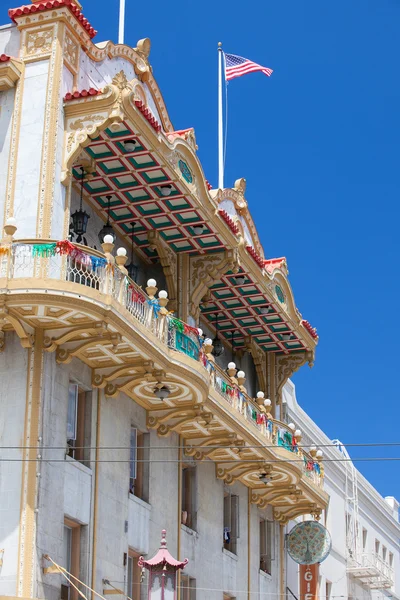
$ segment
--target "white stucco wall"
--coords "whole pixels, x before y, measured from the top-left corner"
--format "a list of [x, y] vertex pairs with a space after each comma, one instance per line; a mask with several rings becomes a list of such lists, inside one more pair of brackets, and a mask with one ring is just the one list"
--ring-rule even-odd
[[16, 172], [14, 207], [14, 216], [18, 222], [18, 238], [36, 237], [37, 216], [41, 163], [46, 95], [49, 61], [45, 60], [26, 64], [20, 131], [20, 139]]
[[17, 595], [17, 578], [20, 525], [20, 513], [22, 470], [22, 447], [24, 436], [24, 426], [28, 356], [27, 351], [22, 349], [17, 336], [10, 333], [6, 335], [6, 350], [0, 356], [0, 443], [2, 459], [9, 459], [13, 462], [0, 462], [0, 548], [4, 550], [3, 557], [3, 564], [0, 570], [0, 595]]
[[[107, 85], [111, 83], [113, 78], [121, 71], [123, 70], [129, 82], [134, 79], [137, 79], [133, 66], [129, 61], [121, 57], [117, 57], [97, 62], [89, 58], [82, 50], [80, 53], [80, 68], [77, 85], [78, 90], [93, 88], [98, 89], [102, 89]], [[157, 109], [150, 91], [147, 84], [143, 82], [143, 86], [145, 90], [147, 102], [149, 107], [156, 118], [161, 123], [160, 115]], [[71, 92], [72, 88], [67, 91]]]
[[19, 57], [20, 39], [20, 33], [15, 24], [7, 24], [0, 27], [0, 54], [5, 54], [12, 57], [17, 58]]
[[0, 233], [3, 229], [4, 213], [4, 208], [6, 199], [8, 171], [10, 150], [10, 146], [12, 130], [12, 121], [15, 93], [15, 88], [6, 91], [0, 92]]
[[[97, 389], [92, 394], [91, 445], [106, 448], [100, 452], [98, 467], [97, 538], [95, 588], [101, 592], [104, 578], [117, 582], [125, 582], [124, 554], [130, 549], [140, 554], [153, 555], [158, 547], [162, 528], [167, 528], [168, 549], [177, 557], [178, 527], [181, 531], [181, 546], [180, 559], [187, 557], [190, 561], [185, 573], [196, 579], [198, 600], [221, 600], [223, 591], [229, 592], [239, 600], [247, 600], [248, 560], [248, 489], [238, 482], [228, 489], [239, 497], [239, 536], [236, 556], [223, 549], [223, 507], [224, 483], [216, 478], [214, 462], [208, 461], [197, 464], [197, 523], [195, 532], [180, 524], [178, 512], [178, 436], [158, 437], [155, 431], [150, 431], [150, 456], [149, 503], [138, 500], [129, 494], [129, 449], [131, 424], [146, 432], [146, 411], [124, 394], [114, 399], [104, 397], [101, 390], [100, 405], [101, 414], [99, 439], [95, 437], [97, 418]], [[62, 560], [64, 517], [81, 523], [81, 574], [90, 584], [92, 555], [95, 463], [85, 466], [65, 456], [68, 385], [70, 380], [77, 382], [82, 389], [91, 389], [91, 373], [87, 367], [75, 359], [68, 365], [57, 365], [54, 354], [45, 353], [40, 433], [43, 445], [43, 460], [38, 464], [39, 482], [37, 505], [36, 577], [34, 597], [59, 600], [61, 577], [53, 574], [43, 574], [42, 554], [48, 554], [57, 562]], [[8, 472], [0, 471], [0, 508], [2, 515], [0, 526], [0, 547], [6, 547], [3, 570], [0, 574], [0, 593], [14, 595], [18, 545], [19, 504], [21, 480], [21, 463], [13, 463], [11, 480]], [[22, 350], [16, 336], [10, 334], [6, 352], [0, 354], [0, 370], [7, 371], [9, 384], [0, 391], [1, 401], [13, 427], [2, 430], [1, 443], [15, 444], [15, 434], [23, 441], [25, 398], [26, 350]], [[253, 593], [273, 594], [279, 589], [279, 526], [276, 527], [275, 553], [271, 577], [259, 573], [259, 518], [272, 518], [270, 510], [261, 512], [252, 504], [250, 510], [250, 524], [251, 589]], [[15, 408], [15, 397], [22, 406]], [[90, 459], [96, 456], [93, 448]]]

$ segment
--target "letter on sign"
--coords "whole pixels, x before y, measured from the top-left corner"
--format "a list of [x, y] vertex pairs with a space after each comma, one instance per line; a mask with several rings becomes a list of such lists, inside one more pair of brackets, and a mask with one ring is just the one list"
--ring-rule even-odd
[[300, 600], [317, 600], [319, 566], [317, 563], [312, 565], [300, 565]]

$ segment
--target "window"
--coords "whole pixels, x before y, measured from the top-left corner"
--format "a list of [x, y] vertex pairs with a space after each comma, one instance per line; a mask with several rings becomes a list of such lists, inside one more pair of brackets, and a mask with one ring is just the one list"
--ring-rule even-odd
[[331, 599], [331, 595], [332, 583], [328, 581], [326, 581], [326, 586], [325, 584], [326, 590], [326, 600], [330, 600]]
[[[80, 572], [80, 526], [76, 523], [65, 518], [65, 521], [63, 535], [63, 553], [62, 566], [66, 569], [67, 573], [79, 578]], [[78, 600], [79, 596], [77, 590], [73, 587], [63, 578], [61, 589], [61, 600]]]
[[181, 574], [180, 589], [180, 600], [196, 600], [196, 580], [186, 575]]
[[384, 546], [382, 546], [382, 558], [384, 563], [388, 562], [387, 561], [387, 548]]
[[225, 493], [224, 498], [224, 510], [223, 521], [224, 525], [223, 534], [224, 548], [235, 554], [237, 551], [237, 540], [239, 537], [239, 498], [237, 495], [233, 495], [229, 493]]
[[393, 564], [394, 556], [392, 552], [389, 552], [389, 565], [392, 569], [393, 568]]
[[350, 531], [350, 527], [351, 519], [350, 514], [346, 512], [345, 516], [346, 526], [346, 535], [348, 536]]
[[196, 529], [196, 467], [190, 466], [183, 466], [182, 471], [182, 508], [181, 523], [194, 530]]
[[272, 571], [273, 550], [274, 540], [273, 531], [274, 533], [274, 525], [273, 521], [266, 520], [264, 519], [260, 519], [259, 527], [260, 531], [260, 570], [270, 575], [271, 575]]
[[68, 397], [67, 422], [67, 436], [68, 455], [76, 460], [89, 466], [90, 456], [91, 400], [90, 395], [80, 389], [78, 385], [74, 383], [70, 383]]
[[149, 501], [149, 434], [139, 432], [135, 427], [131, 427], [130, 446], [130, 469], [129, 492], [139, 498], [147, 502]]
[[375, 541], [375, 553], [378, 557], [380, 553], [380, 543], [376, 538]]
[[364, 527], [362, 530], [362, 548], [363, 552], [366, 552], [367, 544], [367, 531]]
[[138, 565], [139, 554], [135, 553], [136, 552], [130, 550], [129, 552], [127, 566], [127, 595], [133, 600], [140, 600], [141, 596], [141, 591], [142, 587], [141, 582], [141, 569]]

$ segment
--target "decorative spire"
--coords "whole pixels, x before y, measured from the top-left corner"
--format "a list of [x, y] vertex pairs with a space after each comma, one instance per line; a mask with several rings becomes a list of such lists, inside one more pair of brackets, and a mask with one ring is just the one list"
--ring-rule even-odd
[[160, 548], [167, 548], [166, 531], [164, 528], [162, 531], [161, 545]]

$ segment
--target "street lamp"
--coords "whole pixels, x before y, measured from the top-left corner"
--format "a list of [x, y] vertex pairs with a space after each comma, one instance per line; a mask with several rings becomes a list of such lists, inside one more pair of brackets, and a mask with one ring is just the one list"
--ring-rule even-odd
[[148, 586], [148, 600], [176, 600], [177, 596], [177, 570], [184, 569], [188, 562], [188, 558], [181, 561], [174, 559], [167, 549], [166, 534], [166, 530], [162, 530], [161, 546], [153, 558], [146, 560], [141, 556], [138, 562], [138, 566], [149, 571]]

